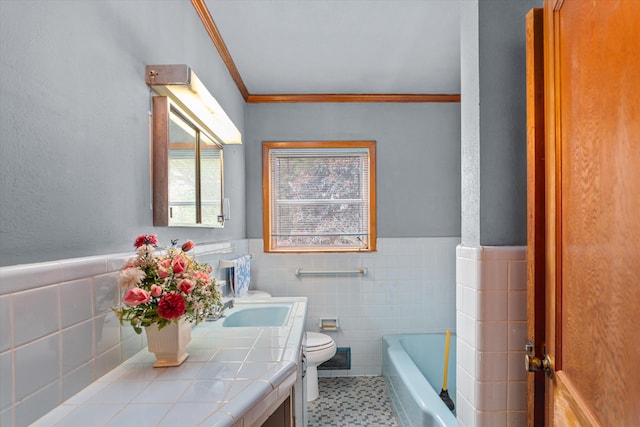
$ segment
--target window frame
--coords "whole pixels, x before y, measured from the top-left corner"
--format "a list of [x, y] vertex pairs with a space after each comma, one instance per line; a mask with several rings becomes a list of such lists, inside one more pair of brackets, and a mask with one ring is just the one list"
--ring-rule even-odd
[[[342, 253], [375, 252], [377, 240], [376, 223], [376, 142], [369, 140], [350, 141], [266, 141], [262, 143], [262, 153], [263, 233], [264, 253], [330, 253], [335, 252]], [[294, 247], [276, 247], [271, 232], [274, 220], [271, 208], [271, 180], [272, 174], [270, 160], [270, 151], [277, 149], [323, 149], [321, 148], [336, 149], [364, 148], [368, 150], [369, 166], [369, 190], [368, 223], [369, 239], [367, 248], [343, 248], [326, 246]]]

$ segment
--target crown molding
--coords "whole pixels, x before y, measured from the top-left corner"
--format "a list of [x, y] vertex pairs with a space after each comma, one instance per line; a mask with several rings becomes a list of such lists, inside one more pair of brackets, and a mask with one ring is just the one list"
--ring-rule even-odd
[[248, 103], [408, 103], [431, 102], [460, 102], [460, 94], [282, 94], [254, 95], [250, 94], [247, 100]]
[[205, 0], [190, 0], [193, 6], [201, 19], [202, 22], [214, 45], [218, 51], [230, 74], [245, 101], [247, 101], [250, 94], [246, 86], [243, 81], [241, 76], [215, 23], [205, 3]]
[[414, 103], [437, 102], [460, 102], [460, 94], [272, 94], [256, 95], [249, 92], [213, 19], [206, 5], [204, 0], [190, 0], [200, 18], [213, 43], [220, 55], [243, 98], [248, 103]]

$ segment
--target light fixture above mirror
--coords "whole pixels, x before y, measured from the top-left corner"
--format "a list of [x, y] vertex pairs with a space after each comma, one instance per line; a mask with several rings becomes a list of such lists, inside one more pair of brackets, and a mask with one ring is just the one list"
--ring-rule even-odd
[[194, 121], [212, 136], [224, 144], [242, 144], [242, 137], [240, 132], [219, 104], [189, 66], [182, 64], [173, 64], [169, 65], [146, 65], [146, 83], [156, 92], [160, 95], [167, 96], [181, 109], [191, 116]]

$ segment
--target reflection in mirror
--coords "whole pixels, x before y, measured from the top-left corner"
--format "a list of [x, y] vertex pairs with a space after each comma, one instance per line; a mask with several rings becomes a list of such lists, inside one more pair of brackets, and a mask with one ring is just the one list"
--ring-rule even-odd
[[154, 225], [223, 227], [223, 167], [222, 146], [208, 135], [183, 113], [169, 103], [166, 97], [153, 97], [153, 125]]

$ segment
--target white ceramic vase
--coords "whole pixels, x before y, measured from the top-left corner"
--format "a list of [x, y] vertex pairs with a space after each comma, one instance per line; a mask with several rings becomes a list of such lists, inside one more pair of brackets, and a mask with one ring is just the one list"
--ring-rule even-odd
[[156, 355], [156, 361], [153, 366], [156, 367], [171, 367], [181, 365], [189, 356], [185, 349], [191, 340], [191, 323], [182, 318], [176, 323], [172, 323], [159, 330], [155, 324], [145, 328], [148, 342], [148, 350]]

